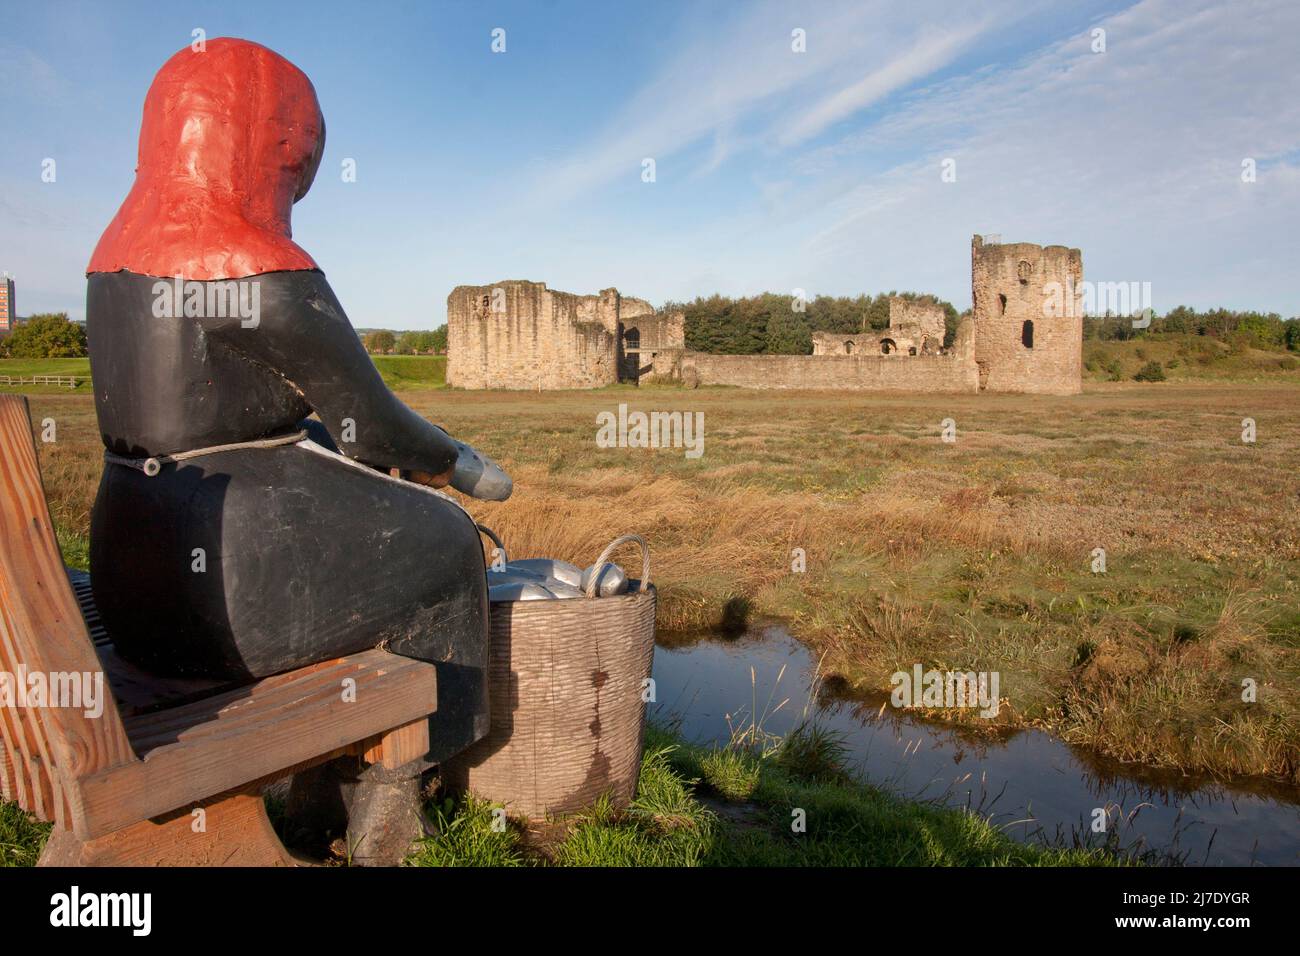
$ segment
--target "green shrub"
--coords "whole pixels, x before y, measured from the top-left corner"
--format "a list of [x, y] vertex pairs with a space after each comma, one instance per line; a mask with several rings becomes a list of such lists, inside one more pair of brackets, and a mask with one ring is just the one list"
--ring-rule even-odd
[[1134, 376], [1134, 381], [1151, 382], [1158, 382], [1165, 381], [1166, 377], [1160, 363], [1153, 361], [1148, 361]]
[[7, 358], [30, 359], [73, 358], [87, 356], [86, 332], [84, 326], [70, 322], [66, 313], [36, 314], [16, 327], [0, 344], [0, 355]]

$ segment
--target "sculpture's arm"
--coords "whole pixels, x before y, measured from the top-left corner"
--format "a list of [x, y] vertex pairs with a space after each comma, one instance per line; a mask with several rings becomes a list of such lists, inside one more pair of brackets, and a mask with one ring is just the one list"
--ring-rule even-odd
[[269, 368], [291, 383], [314, 409], [344, 455], [377, 467], [421, 473], [428, 483], [445, 484], [460, 452], [455, 441], [444, 431], [428, 422], [398, 399], [385, 384], [322, 273], [312, 271], [278, 272], [239, 280], [242, 314], [200, 319], [210, 338], [244, 357]]

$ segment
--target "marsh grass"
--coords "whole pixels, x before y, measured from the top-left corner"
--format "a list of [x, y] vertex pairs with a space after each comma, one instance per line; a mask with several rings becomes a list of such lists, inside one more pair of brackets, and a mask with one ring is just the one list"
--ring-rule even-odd
[[[455, 799], [438, 794], [425, 807], [438, 832], [421, 842], [405, 864], [418, 867], [828, 865], [1055, 866], [1111, 865], [1139, 861], [1113, 840], [1097, 846], [1075, 835], [1057, 833], [1054, 845], [1036, 836], [1025, 843], [1015, 841], [977, 811], [941, 807], [935, 801], [913, 802], [860, 782], [843, 765], [843, 755], [833, 736], [804, 727], [763, 756], [747, 748], [706, 748], [686, 743], [672, 729], [653, 725], [647, 729], [638, 794], [630, 806], [619, 811], [604, 797], [587, 811], [549, 826], [545, 840], [539, 842], [522, 822], [503, 817], [495, 805], [469, 794]], [[0, 803], [0, 866], [32, 866], [50, 829], [9, 803]], [[807, 830], [797, 833], [790, 827], [794, 811], [802, 811]], [[268, 811], [279, 824], [282, 803], [268, 795]], [[348, 865], [346, 846], [326, 865]]]
[[[411, 861], [414, 865], [482, 865], [639, 866], [896, 866], [1091, 866], [1133, 862], [1123, 851], [1111, 846], [1059, 846], [1015, 842], [978, 813], [905, 800], [857, 781], [844, 769], [829, 735], [805, 731], [800, 743], [780, 744], [765, 757], [746, 747], [704, 748], [685, 743], [670, 730], [653, 726], [648, 728], [638, 796], [625, 811], [616, 811], [606, 799], [567, 822], [560, 837], [541, 850], [529, 846], [522, 828], [514, 824], [501, 833], [490, 833], [492, 817], [485, 804], [471, 796], [463, 800], [443, 835], [428, 839]], [[807, 830], [795, 833], [791, 823], [795, 810], [802, 811]]]

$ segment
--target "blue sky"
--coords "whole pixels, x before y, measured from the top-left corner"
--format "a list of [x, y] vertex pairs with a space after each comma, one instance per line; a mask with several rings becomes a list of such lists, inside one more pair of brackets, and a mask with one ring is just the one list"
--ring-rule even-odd
[[[0, 0], [0, 102], [6, 146], [0, 153], [0, 267], [16, 277], [19, 312], [62, 310], [84, 317], [84, 265], [132, 181], [141, 105], [153, 73], [199, 29], [262, 42], [297, 63], [314, 81], [329, 126], [325, 157], [312, 192], [295, 208], [294, 238], [318, 260], [356, 325], [424, 329], [445, 321], [445, 297], [454, 286], [525, 277], [584, 294], [610, 286], [657, 303], [711, 293], [928, 291], [968, 307], [970, 235], [1081, 247], [1088, 280], [1150, 282], [1157, 312], [1179, 304], [1300, 312], [1300, 5], [1291, 0], [1092, 2], [613, 3], [118, 3], [98, 5]], [[57, 182], [40, 181], [46, 157], [57, 160]], [[506, 30], [506, 52], [493, 54], [491, 30]], [[342, 182], [343, 160], [356, 160], [357, 182]], [[1241, 181], [1245, 158], [1256, 160], [1256, 182]], [[806, 32], [806, 53], [790, 49], [795, 28]], [[656, 160], [655, 182], [641, 181], [646, 157]], [[955, 160], [956, 181], [941, 180], [945, 159]], [[1097, 28], [1105, 29], [1105, 52], [1093, 52]]]

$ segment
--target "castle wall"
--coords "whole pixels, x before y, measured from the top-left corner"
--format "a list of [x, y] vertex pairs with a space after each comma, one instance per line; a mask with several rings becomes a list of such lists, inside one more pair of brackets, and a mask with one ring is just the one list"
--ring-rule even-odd
[[620, 353], [618, 339], [619, 296], [616, 290], [606, 290], [597, 296], [580, 296], [548, 289], [544, 283], [513, 280], [487, 286], [459, 286], [448, 296], [448, 384], [463, 389], [575, 389], [599, 387], [617, 382]]
[[979, 375], [974, 352], [975, 332], [972, 320], [965, 317], [959, 325], [952, 348], [943, 354], [928, 353], [913, 355], [856, 354], [772, 355], [721, 355], [686, 351], [676, 358], [676, 368], [669, 373], [665, 362], [665, 373], [689, 386], [720, 385], [767, 389], [824, 389], [968, 393], [979, 391]]
[[1041, 246], [1025, 243], [986, 245], [978, 235], [972, 240], [972, 289], [976, 363], [979, 369], [981, 390], [1075, 395], [1082, 390], [1081, 363], [1082, 344], [1081, 251], [1061, 246]]
[[881, 354], [881, 338], [889, 336], [878, 332], [851, 334], [840, 334], [829, 332], [820, 331], [812, 333], [813, 356], [834, 355]]
[[688, 385], [726, 385], [760, 389], [805, 389], [890, 390], [924, 392], [977, 392], [979, 375], [973, 361], [955, 354], [907, 356], [903, 358], [881, 355], [728, 355], [687, 352], [681, 360], [681, 379]]

